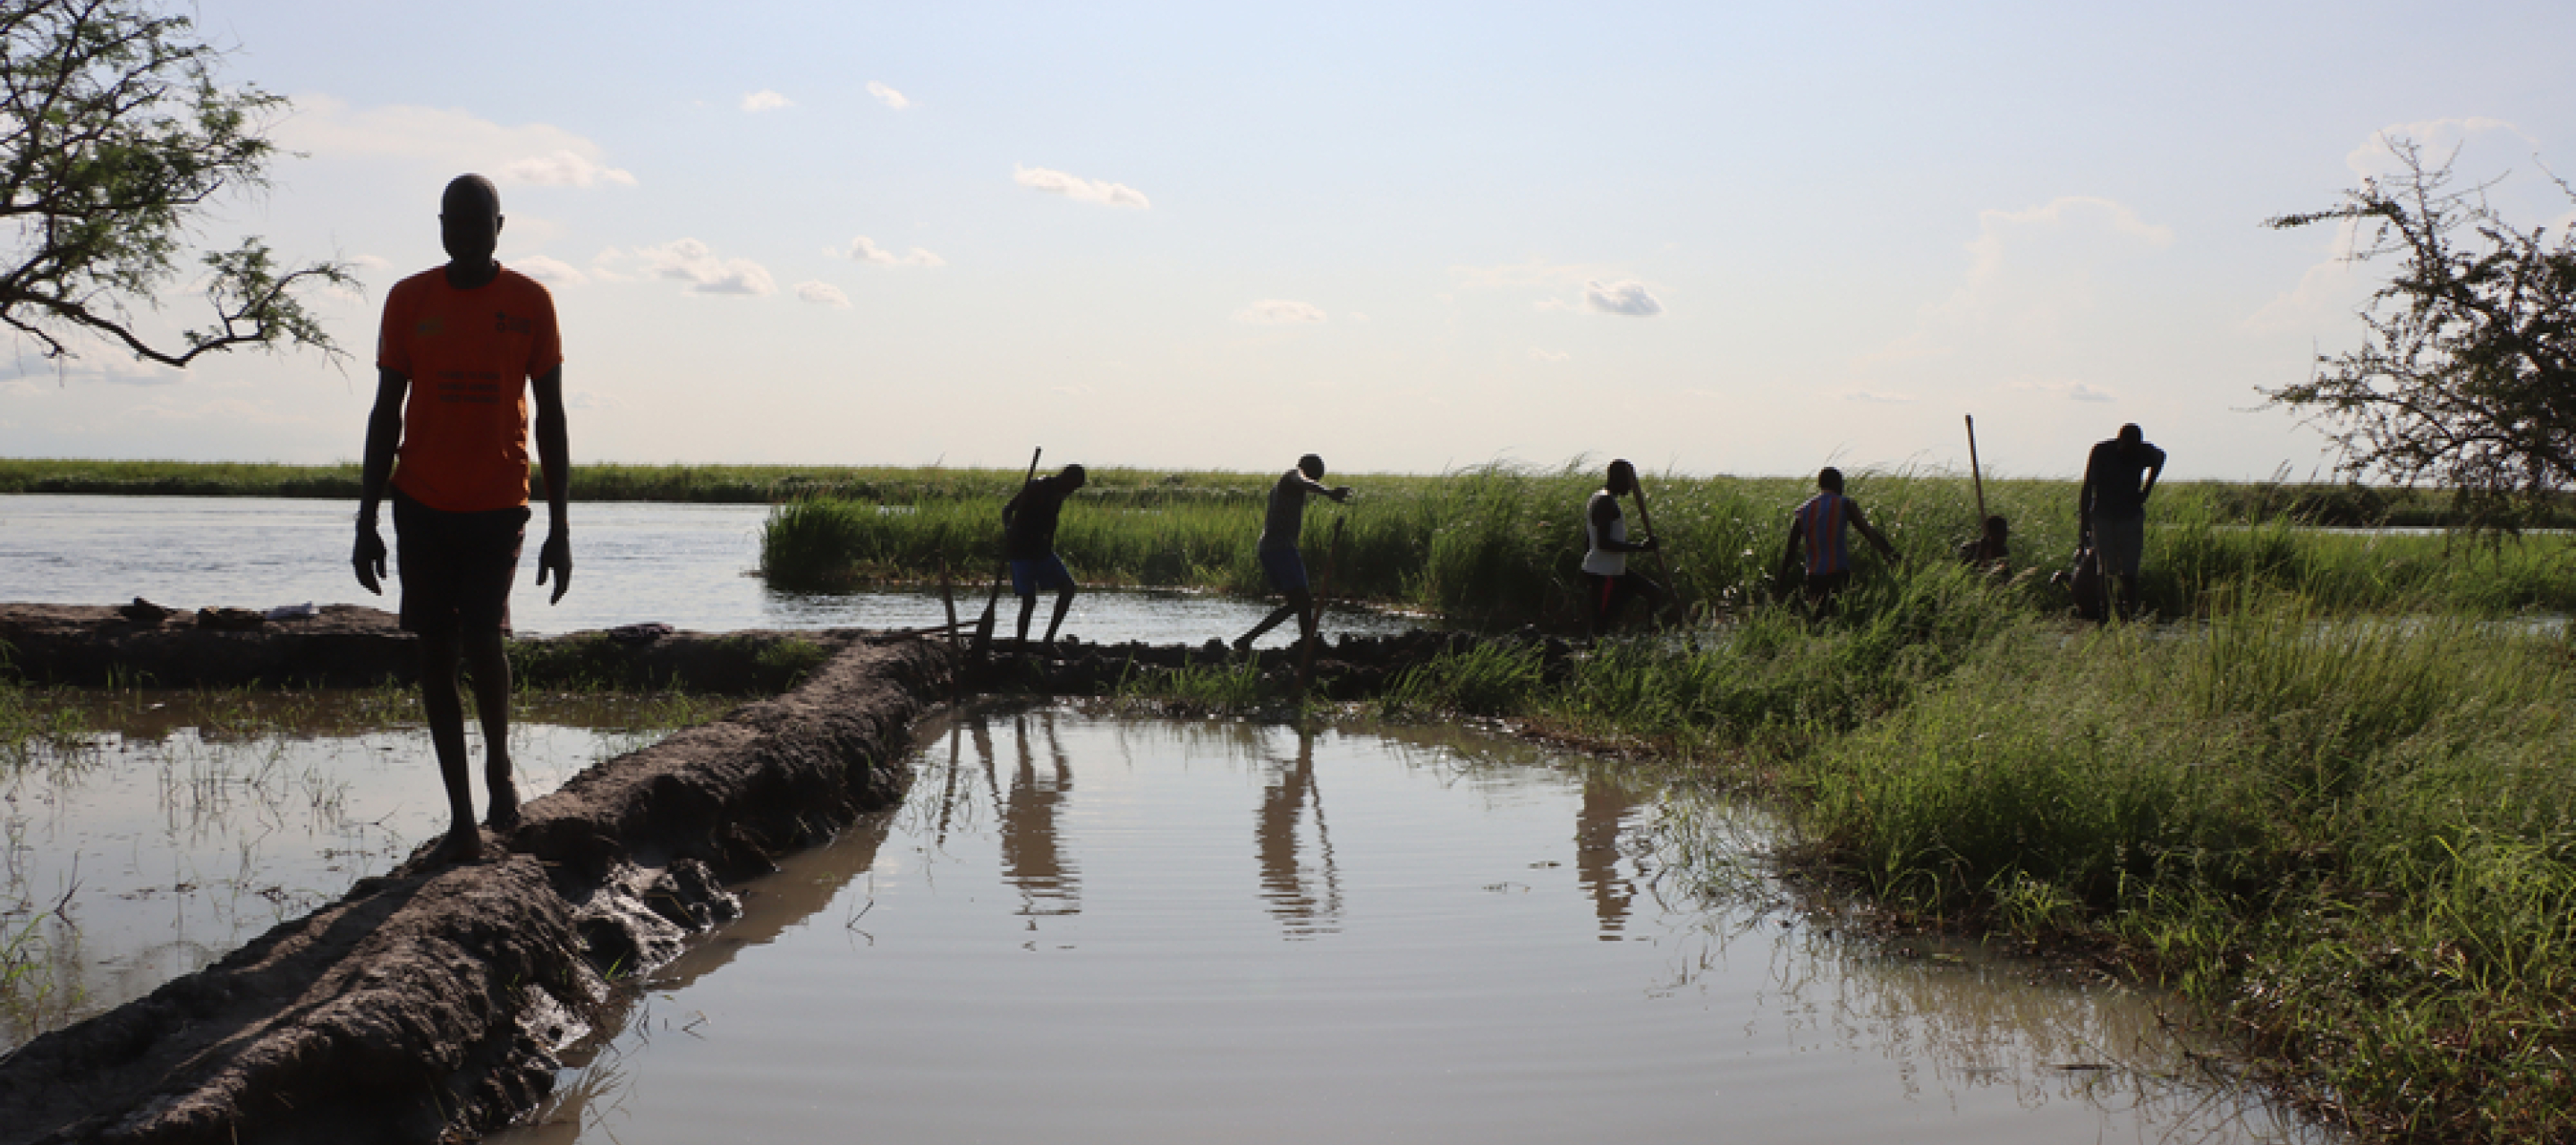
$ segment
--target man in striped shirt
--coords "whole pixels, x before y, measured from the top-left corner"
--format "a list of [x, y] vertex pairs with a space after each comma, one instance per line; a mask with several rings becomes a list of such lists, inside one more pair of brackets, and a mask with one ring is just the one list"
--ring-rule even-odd
[[1867, 521], [1858, 502], [1844, 494], [1844, 477], [1836, 467], [1822, 468], [1817, 479], [1819, 492], [1795, 509], [1782, 562], [1784, 568], [1799, 561], [1803, 551], [1805, 597], [1813, 615], [1827, 616], [1836, 595], [1849, 584], [1853, 567], [1845, 527], [1857, 529], [1890, 565], [1899, 563], [1899, 555], [1884, 535]]

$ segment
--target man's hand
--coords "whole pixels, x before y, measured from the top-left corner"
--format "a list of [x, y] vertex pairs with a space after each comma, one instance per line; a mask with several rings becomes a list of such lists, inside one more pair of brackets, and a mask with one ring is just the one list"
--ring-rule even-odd
[[1349, 485], [1332, 488], [1327, 494], [1338, 503], [1347, 502], [1353, 491]]
[[352, 561], [357, 580], [372, 594], [381, 595], [381, 583], [386, 574], [387, 550], [374, 521], [361, 521], [358, 526], [353, 550]]
[[547, 584], [549, 573], [555, 578], [549, 604], [558, 603], [568, 589], [572, 573], [572, 563], [567, 532], [551, 530], [541, 549], [535, 583], [541, 587]]
[[1653, 552], [1659, 550], [1659, 539], [1649, 536], [1635, 545], [1636, 551], [1647, 552]]

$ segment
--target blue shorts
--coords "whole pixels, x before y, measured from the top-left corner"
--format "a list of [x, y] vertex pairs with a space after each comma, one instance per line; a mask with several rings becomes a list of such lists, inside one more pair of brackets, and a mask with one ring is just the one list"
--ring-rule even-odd
[[1015, 594], [1021, 596], [1034, 596], [1037, 592], [1051, 588], [1075, 588], [1074, 578], [1059, 557], [1051, 553], [1046, 558], [1035, 560], [1012, 560], [1008, 562], [1010, 576]]
[[1285, 593], [1305, 590], [1308, 586], [1308, 579], [1300, 552], [1293, 548], [1260, 550], [1258, 556], [1274, 590]]

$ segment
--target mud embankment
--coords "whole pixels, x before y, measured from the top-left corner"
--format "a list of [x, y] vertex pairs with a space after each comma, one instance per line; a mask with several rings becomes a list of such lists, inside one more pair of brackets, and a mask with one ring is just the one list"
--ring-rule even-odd
[[[955, 686], [957, 657], [949, 648], [915, 639], [834, 634], [835, 651], [799, 687], [585, 772], [558, 791], [531, 802], [515, 831], [486, 834], [486, 861], [454, 867], [413, 861], [356, 885], [338, 902], [278, 927], [213, 965], [87, 1022], [38, 1037], [0, 1062], [0, 1142], [425, 1142], [481, 1133], [528, 1107], [551, 1086], [558, 1048], [608, 996], [602, 977], [666, 960], [685, 937], [737, 912], [723, 881], [768, 869], [770, 857], [817, 842], [862, 811], [891, 806], [902, 796], [908, 725]], [[108, 650], [27, 656], [27, 624], [0, 633], [22, 649], [18, 668], [32, 677], [77, 682], [80, 672], [40, 670], [68, 663], [116, 664], [116, 649], [136, 652], [164, 683], [319, 682], [409, 676], [407, 640], [360, 616], [298, 648], [293, 635], [174, 631], [108, 634]], [[236, 675], [176, 669], [209, 647], [237, 652]]]

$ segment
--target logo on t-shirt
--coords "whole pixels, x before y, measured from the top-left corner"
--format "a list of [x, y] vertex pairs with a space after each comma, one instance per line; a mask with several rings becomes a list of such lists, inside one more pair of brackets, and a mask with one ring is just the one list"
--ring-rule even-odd
[[418, 337], [435, 337], [444, 333], [444, 317], [433, 315], [421, 319], [414, 324], [413, 334]]
[[534, 319], [529, 317], [520, 317], [514, 318], [505, 312], [496, 311], [494, 330], [499, 333], [532, 335], [534, 330]]

